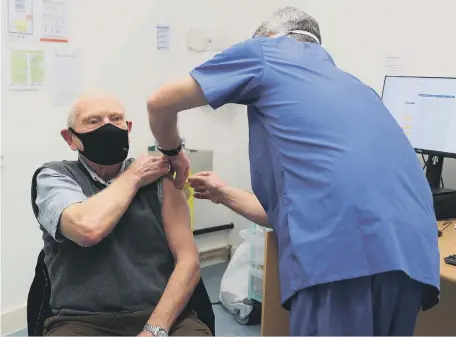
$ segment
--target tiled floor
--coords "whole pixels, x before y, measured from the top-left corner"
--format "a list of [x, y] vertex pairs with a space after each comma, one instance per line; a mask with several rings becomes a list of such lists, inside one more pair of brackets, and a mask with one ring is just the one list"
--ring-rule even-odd
[[[237, 323], [234, 316], [230, 313], [220, 304], [216, 304], [213, 306], [216, 318], [216, 336], [260, 336], [260, 325], [254, 325], [248, 326]], [[219, 301], [219, 297], [220, 283], [227, 264], [224, 263], [214, 265], [202, 268], [202, 277], [203, 279], [212, 302], [215, 303]], [[9, 335], [10, 336], [27, 336], [27, 331], [25, 329]]]
[[27, 328], [23, 328], [25, 329], [22, 329], [18, 331], [8, 334], [7, 336], [28, 336], [28, 333]]
[[[216, 336], [260, 336], [260, 325], [242, 325], [236, 322], [235, 317], [220, 304], [218, 304], [213, 306], [216, 319]], [[212, 302], [214, 303], [219, 301], [220, 283], [224, 272], [226, 268], [226, 263], [219, 264], [202, 268], [201, 274], [206, 287]]]

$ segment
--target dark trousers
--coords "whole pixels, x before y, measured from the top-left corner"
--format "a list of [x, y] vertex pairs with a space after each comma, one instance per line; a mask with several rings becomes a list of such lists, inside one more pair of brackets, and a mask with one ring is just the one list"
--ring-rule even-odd
[[421, 308], [424, 285], [411, 279], [404, 272], [388, 272], [366, 277], [346, 280], [319, 285], [301, 290], [292, 298], [290, 314], [290, 336], [393, 336], [413, 336], [417, 316]]
[[[139, 312], [94, 315], [86, 316], [57, 316], [47, 319], [44, 326], [44, 336], [137, 336], [142, 330], [144, 325], [151, 315], [151, 311], [141, 311]], [[171, 336], [211, 336], [211, 333], [207, 326], [201, 322], [193, 311], [188, 311], [181, 315], [169, 332]]]

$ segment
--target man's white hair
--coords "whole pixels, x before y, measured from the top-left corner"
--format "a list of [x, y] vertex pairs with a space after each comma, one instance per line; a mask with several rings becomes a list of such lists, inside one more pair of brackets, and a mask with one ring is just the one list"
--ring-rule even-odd
[[[318, 38], [321, 44], [321, 37], [318, 22], [311, 16], [295, 7], [285, 7], [272, 13], [266, 21], [264, 21], [256, 31], [253, 37], [268, 37], [277, 34], [285, 34], [294, 30], [298, 30], [305, 31], [314, 35]], [[318, 43], [313, 38], [305, 35], [292, 33], [287, 35], [299, 41]]]
[[70, 111], [68, 115], [67, 122], [67, 127], [70, 128], [74, 128], [76, 123], [77, 117], [78, 119], [79, 110], [75, 107], [76, 105], [74, 104]]
[[101, 90], [91, 90], [84, 93], [76, 99], [72, 106], [67, 118], [67, 128], [74, 128], [76, 124], [81, 109], [83, 105], [92, 100], [99, 98], [108, 98], [113, 100], [121, 106], [124, 111], [122, 104], [118, 101], [116, 97], [109, 93], [105, 91]]

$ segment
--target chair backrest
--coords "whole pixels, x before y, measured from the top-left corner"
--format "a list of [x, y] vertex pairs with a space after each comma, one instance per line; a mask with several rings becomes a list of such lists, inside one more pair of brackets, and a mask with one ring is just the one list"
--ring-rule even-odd
[[35, 270], [35, 275], [29, 291], [27, 302], [27, 313], [28, 335], [31, 336], [43, 336], [44, 323], [47, 318], [51, 317], [52, 313], [50, 306], [51, 286], [46, 266], [44, 262], [44, 251], [42, 250], [39, 254]]
[[[41, 251], [38, 257], [37, 264], [35, 270], [35, 275], [29, 291], [27, 302], [27, 312], [28, 336], [42, 336], [44, 328], [44, 323], [46, 319], [52, 316], [52, 311], [50, 307], [51, 284], [46, 266], [44, 262], [44, 251]], [[210, 299], [202, 279], [200, 279], [188, 304], [188, 308], [192, 309], [197, 313], [198, 317], [210, 330], [213, 336], [215, 336], [215, 317]]]

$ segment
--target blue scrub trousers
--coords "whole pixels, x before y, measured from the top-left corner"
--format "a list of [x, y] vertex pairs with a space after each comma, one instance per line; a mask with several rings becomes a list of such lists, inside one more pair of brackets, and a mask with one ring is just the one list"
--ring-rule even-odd
[[310, 287], [297, 292], [291, 300], [290, 315], [290, 336], [413, 336], [417, 316], [421, 308], [424, 285], [410, 278], [403, 272], [395, 271], [359, 278], [340, 281]]

